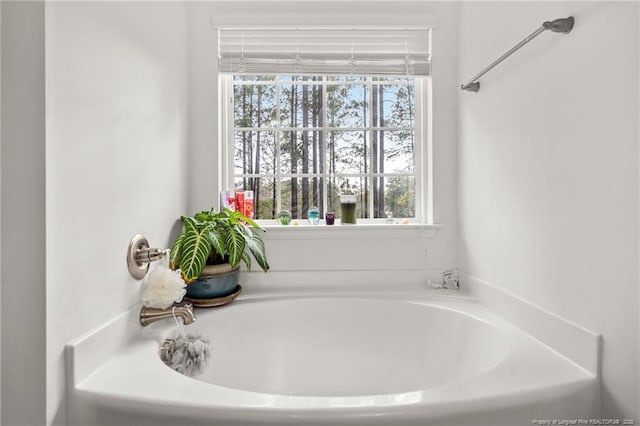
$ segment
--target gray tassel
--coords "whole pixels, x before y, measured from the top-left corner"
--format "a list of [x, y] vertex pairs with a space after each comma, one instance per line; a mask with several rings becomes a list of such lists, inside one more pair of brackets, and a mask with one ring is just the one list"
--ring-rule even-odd
[[191, 334], [184, 335], [180, 334], [175, 338], [175, 348], [165, 361], [168, 366], [178, 372], [187, 376], [192, 377], [202, 374], [210, 364], [212, 356], [212, 348], [208, 339], [199, 334], [195, 335]]

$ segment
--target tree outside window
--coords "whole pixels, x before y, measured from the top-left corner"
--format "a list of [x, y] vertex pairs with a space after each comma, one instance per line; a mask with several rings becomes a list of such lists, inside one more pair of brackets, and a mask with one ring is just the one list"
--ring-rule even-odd
[[236, 75], [233, 79], [233, 101], [234, 123], [233, 129], [235, 190], [254, 190], [256, 219], [272, 219], [281, 210], [289, 210], [293, 218], [305, 220], [309, 207], [318, 206], [322, 217], [327, 211], [339, 212], [339, 193], [357, 194], [357, 215], [361, 218], [411, 218], [416, 216], [415, 198], [416, 186], [416, 152], [415, 77], [401, 77], [259, 75]]

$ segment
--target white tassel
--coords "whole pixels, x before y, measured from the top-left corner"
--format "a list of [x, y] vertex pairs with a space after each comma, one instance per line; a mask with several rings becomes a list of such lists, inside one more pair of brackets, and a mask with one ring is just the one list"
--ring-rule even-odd
[[141, 298], [142, 302], [145, 307], [165, 309], [169, 307], [175, 303], [180, 302], [186, 293], [186, 285], [179, 273], [170, 269], [163, 265], [157, 265], [147, 276], [143, 284], [143, 290]]

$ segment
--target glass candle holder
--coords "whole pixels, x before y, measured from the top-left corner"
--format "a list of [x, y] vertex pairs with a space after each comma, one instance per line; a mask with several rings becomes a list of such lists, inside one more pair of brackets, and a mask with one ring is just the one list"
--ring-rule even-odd
[[327, 212], [325, 216], [325, 221], [326, 225], [334, 225], [335, 221], [335, 213], [333, 212]]
[[288, 225], [291, 221], [291, 214], [289, 211], [283, 210], [284, 211], [280, 211], [277, 215], [277, 219], [280, 224], [284, 225]]
[[340, 194], [341, 216], [341, 224], [356, 224], [356, 202], [357, 198], [356, 195], [346, 194]]
[[311, 225], [317, 225], [319, 222], [319, 218], [320, 213], [318, 208], [314, 206], [313, 206], [311, 207], [310, 207], [307, 213], [308, 220]]

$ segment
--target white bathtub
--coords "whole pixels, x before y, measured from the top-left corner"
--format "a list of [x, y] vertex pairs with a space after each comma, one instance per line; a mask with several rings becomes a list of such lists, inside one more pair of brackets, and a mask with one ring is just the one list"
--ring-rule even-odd
[[198, 321], [188, 328], [199, 331], [212, 340], [214, 365], [202, 376], [192, 380], [166, 367], [158, 357], [158, 343], [172, 332], [170, 321], [151, 325], [85, 378], [75, 379], [71, 413], [81, 424], [228, 425], [357, 425], [530, 425], [536, 419], [586, 419], [596, 417], [597, 378], [469, 299], [433, 296], [433, 292], [410, 290], [375, 292], [365, 296], [358, 292], [333, 290], [329, 292], [245, 291], [234, 303], [220, 308], [197, 311]]
[[199, 380], [229, 388], [278, 395], [325, 397], [356, 397], [370, 395], [402, 394], [442, 386], [481, 374], [496, 366], [507, 356], [510, 345], [507, 336], [500, 330], [484, 320], [439, 304], [356, 297], [325, 297], [320, 296], [256, 301], [242, 303], [201, 316], [199, 323], [194, 328], [209, 336], [215, 344], [215, 364]]

